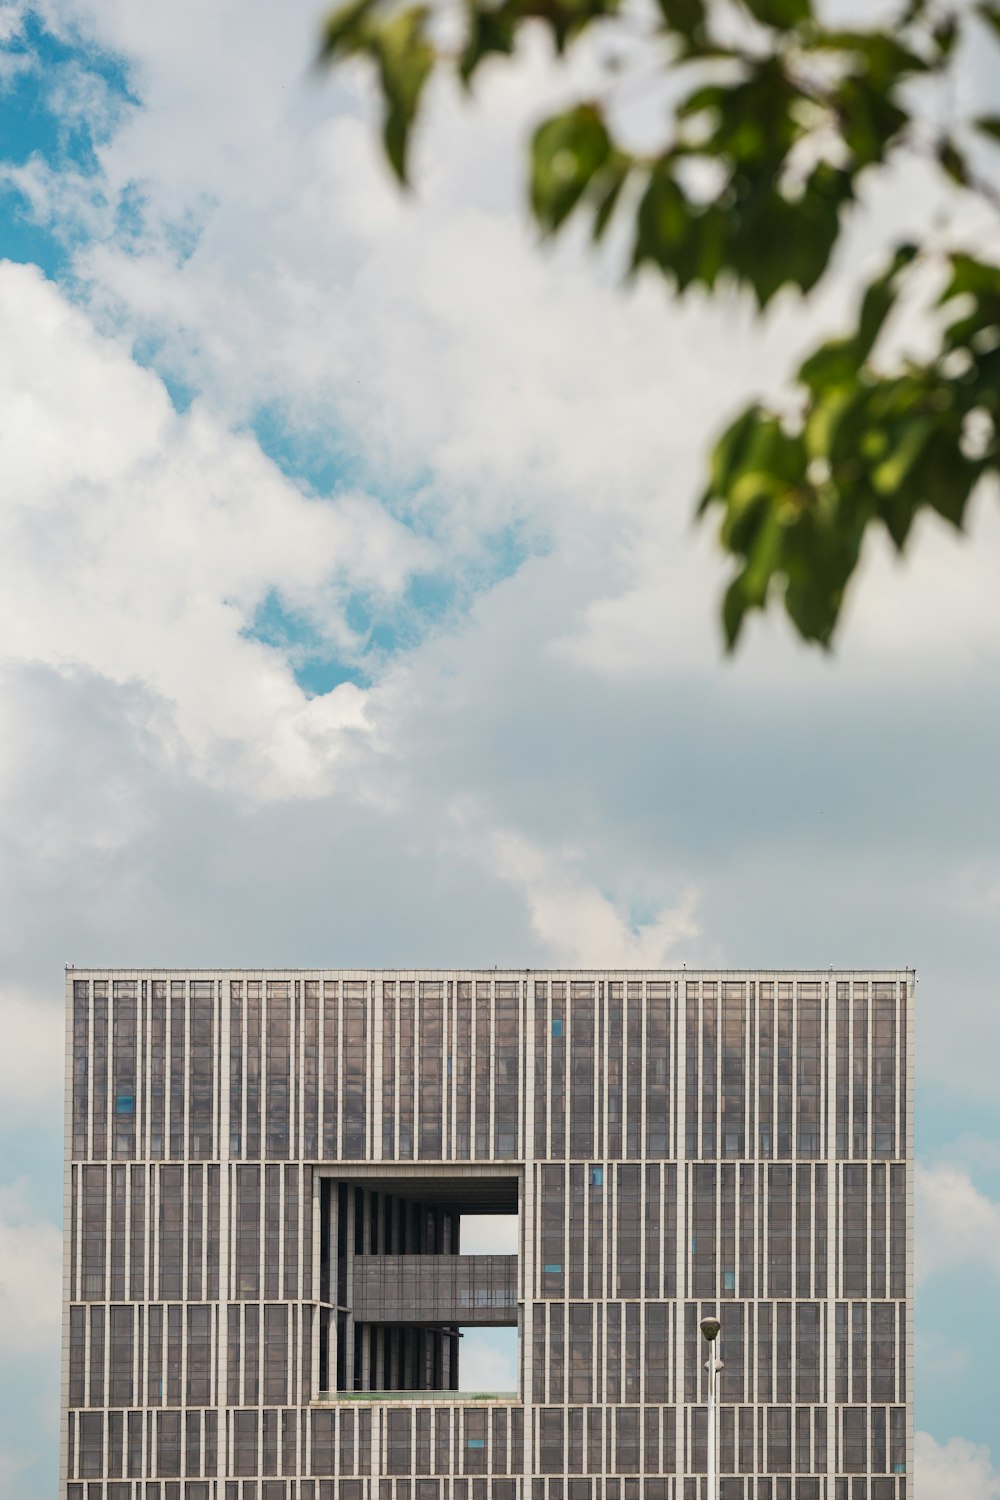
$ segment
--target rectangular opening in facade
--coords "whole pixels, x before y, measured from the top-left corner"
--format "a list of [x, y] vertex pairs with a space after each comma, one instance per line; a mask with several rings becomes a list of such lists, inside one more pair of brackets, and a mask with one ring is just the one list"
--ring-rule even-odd
[[[367, 1169], [364, 1175], [344, 1175], [335, 1169], [318, 1177], [321, 1260], [320, 1291], [320, 1391], [329, 1396], [408, 1392], [447, 1393], [461, 1390], [460, 1351], [463, 1334], [474, 1339], [466, 1363], [471, 1372], [486, 1369], [482, 1352], [491, 1346], [475, 1335], [480, 1330], [517, 1329], [519, 1320], [518, 1179], [517, 1175], [455, 1176], [454, 1171], [401, 1176], [396, 1168], [381, 1174]], [[463, 1247], [463, 1219], [467, 1225], [512, 1223], [513, 1231], [487, 1239], [465, 1232], [473, 1253]]]

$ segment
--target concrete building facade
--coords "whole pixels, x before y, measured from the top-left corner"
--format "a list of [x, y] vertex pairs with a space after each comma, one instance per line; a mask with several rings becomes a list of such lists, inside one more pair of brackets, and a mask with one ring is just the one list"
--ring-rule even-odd
[[[906, 1500], [912, 1472], [912, 1128], [914, 975], [909, 971], [67, 971], [67, 1095], [62, 1494], [69, 1500], [702, 1500], [706, 1481], [706, 1378], [697, 1322], [708, 1313], [722, 1319], [719, 1454], [723, 1500]], [[458, 1390], [462, 1328], [518, 1327], [517, 1389], [474, 1393]], [[516, 1214], [518, 1254], [462, 1255], [463, 1215]]]

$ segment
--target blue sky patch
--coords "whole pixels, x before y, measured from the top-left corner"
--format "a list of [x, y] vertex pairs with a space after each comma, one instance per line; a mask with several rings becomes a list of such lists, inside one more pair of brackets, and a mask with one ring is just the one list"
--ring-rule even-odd
[[469, 608], [484, 587], [490, 587], [511, 576], [532, 553], [514, 527], [497, 531], [482, 555], [471, 561], [464, 572], [437, 570], [412, 575], [400, 599], [388, 601], [360, 590], [349, 595], [343, 605], [343, 619], [357, 646], [352, 653], [336, 652], [306, 613], [292, 607], [273, 589], [256, 611], [252, 623], [241, 632], [245, 638], [255, 640], [286, 655], [295, 680], [309, 697], [328, 693], [345, 681], [368, 687], [381, 662], [417, 645], [428, 630]]
[[39, 266], [50, 279], [58, 280], [69, 272], [69, 255], [65, 246], [49, 230], [35, 223], [23, 194], [10, 185], [0, 187], [0, 259]]
[[[20, 169], [37, 160], [56, 173], [63, 172], [98, 179], [97, 148], [113, 134], [124, 110], [139, 103], [129, 88], [127, 71], [118, 57], [53, 36], [30, 11], [21, 32], [3, 47], [4, 80], [0, 90], [0, 160], [7, 168]], [[15, 184], [7, 183], [0, 193], [0, 255], [9, 259], [35, 262], [52, 277], [66, 276], [69, 268], [69, 241], [73, 236], [64, 223], [36, 223], [29, 200]], [[95, 96], [101, 98], [101, 108], [94, 109]]]
[[360, 460], [344, 437], [330, 427], [321, 432], [306, 432], [291, 425], [281, 407], [267, 404], [256, 412], [251, 423], [251, 430], [261, 449], [286, 476], [316, 495], [327, 495], [344, 488], [362, 486], [364, 470]]
[[126, 71], [121, 61], [90, 47], [82, 48], [55, 37], [42, 26], [37, 16], [29, 12], [22, 32], [3, 48], [9, 73], [0, 94], [0, 148], [6, 163], [21, 166], [34, 156], [40, 157], [52, 168], [72, 167], [92, 175], [98, 168], [96, 148], [113, 133], [110, 119], [96, 119], [90, 111], [68, 107], [73, 76], [88, 76], [104, 85], [108, 100], [117, 98], [123, 106], [138, 102], [129, 90]]
[[256, 612], [252, 624], [241, 633], [245, 638], [256, 640], [287, 655], [296, 682], [309, 698], [327, 693], [346, 681], [365, 687], [370, 680], [361, 668], [338, 657], [322, 639], [309, 619], [285, 604], [276, 591], [271, 591]]

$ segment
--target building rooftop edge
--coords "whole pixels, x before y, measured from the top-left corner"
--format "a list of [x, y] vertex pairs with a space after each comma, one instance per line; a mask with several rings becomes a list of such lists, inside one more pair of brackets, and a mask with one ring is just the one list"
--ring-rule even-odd
[[411, 966], [331, 966], [287, 967], [241, 965], [181, 966], [163, 966], [152, 964], [124, 966], [78, 965], [66, 963], [64, 971], [81, 975], [117, 975], [166, 974], [204, 975], [249, 974], [274, 975], [367, 975], [371, 974], [512, 976], [577, 974], [582, 975], [668, 975], [678, 977], [695, 974], [745, 976], [780, 974], [828, 976], [832, 974], [899, 975], [916, 975], [916, 967], [909, 965], [897, 966], [757, 967], [724, 967], [701, 965], [684, 965], [679, 967], [577, 966], [496, 966], [484, 967], [464, 966], [438, 967], [429, 965]]

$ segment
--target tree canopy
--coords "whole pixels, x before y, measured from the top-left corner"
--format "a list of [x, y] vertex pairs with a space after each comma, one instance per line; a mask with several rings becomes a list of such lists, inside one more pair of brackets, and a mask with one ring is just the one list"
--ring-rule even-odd
[[[763, 310], [785, 286], [807, 295], [822, 281], [864, 177], [886, 172], [907, 153], [925, 159], [945, 182], [998, 210], [1000, 198], [989, 177], [1000, 147], [1000, 115], [956, 118], [953, 105], [927, 109], [927, 98], [955, 99], [954, 76], [962, 46], [1000, 39], [1000, 0], [956, 7], [925, 0], [905, 0], [873, 26], [845, 29], [823, 19], [813, 0], [659, 0], [643, 8], [620, 0], [461, 0], [458, 40], [433, 6], [402, 0], [352, 0], [326, 19], [320, 52], [322, 63], [360, 54], [374, 64], [382, 97], [384, 150], [400, 183], [407, 183], [411, 136], [428, 83], [439, 71], [450, 70], [470, 89], [486, 59], [511, 57], [523, 27], [544, 27], [561, 57], [589, 36], [604, 39], [612, 67], [616, 32], [623, 36], [626, 72], [640, 64], [664, 80], [662, 137], [653, 152], [631, 150], [600, 88], [537, 125], [527, 170], [531, 212], [544, 235], [556, 235], [570, 220], [586, 220], [597, 243], [615, 222], [629, 239], [631, 269], [653, 266], [679, 295], [693, 289], [744, 288]], [[932, 244], [899, 243], [860, 297], [854, 329], [817, 347], [792, 374], [780, 410], [755, 402], [740, 413], [714, 445], [698, 513], [717, 517], [721, 545], [735, 566], [721, 609], [727, 648], [735, 647], [748, 614], [781, 600], [794, 627], [806, 641], [829, 647], [867, 534], [881, 527], [902, 552], [919, 512], [930, 509], [961, 529], [973, 490], [1000, 469], [1000, 266], [940, 237]], [[930, 254], [945, 267], [944, 286], [930, 322], [932, 347], [921, 359], [900, 354], [885, 332], [891, 314]]]

